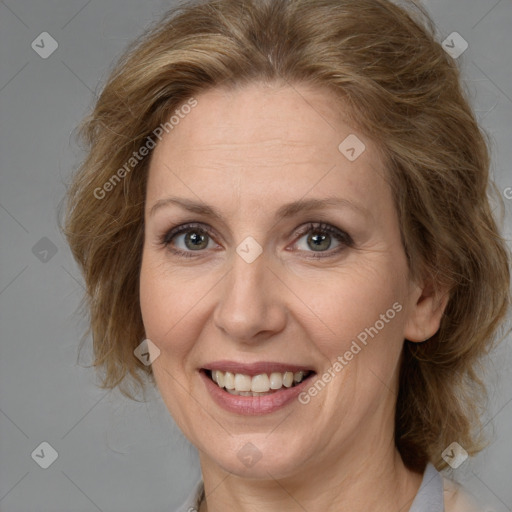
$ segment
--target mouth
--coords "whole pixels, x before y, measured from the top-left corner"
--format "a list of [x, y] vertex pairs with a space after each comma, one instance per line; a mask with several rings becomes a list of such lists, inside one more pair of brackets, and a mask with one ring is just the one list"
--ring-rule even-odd
[[277, 393], [284, 389], [293, 388], [312, 376], [315, 372], [308, 370], [278, 372], [262, 373], [252, 375], [227, 371], [203, 369], [207, 377], [221, 389], [232, 395], [238, 396], [255, 397], [261, 397]]
[[265, 415], [279, 410], [296, 402], [299, 395], [309, 384], [316, 374], [316, 371], [308, 367], [289, 364], [266, 362], [259, 362], [248, 364], [244, 364], [231, 361], [218, 361], [199, 369], [199, 374], [205, 384], [205, 390], [217, 405], [228, 412], [240, 415]]

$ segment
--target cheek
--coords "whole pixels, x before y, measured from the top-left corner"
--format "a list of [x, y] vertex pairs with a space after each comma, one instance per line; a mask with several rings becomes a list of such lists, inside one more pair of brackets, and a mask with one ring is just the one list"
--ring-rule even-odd
[[325, 281], [322, 286], [315, 286], [316, 291], [312, 296], [311, 289], [307, 292], [311, 299], [312, 309], [320, 321], [320, 327], [325, 330], [321, 324], [328, 327], [327, 331], [330, 335], [323, 342], [324, 346], [322, 352], [329, 352], [331, 356], [350, 345], [351, 341], [359, 338], [364, 341], [365, 335], [370, 330], [373, 335], [376, 328], [380, 337], [388, 339], [392, 338], [396, 339], [403, 327], [403, 303], [405, 296], [405, 279], [389, 266], [383, 265], [378, 269], [354, 269], [331, 275]]
[[381, 260], [378, 265], [366, 265], [338, 274], [324, 284], [325, 294], [315, 293], [318, 316], [329, 329], [316, 322], [316, 327], [320, 326], [322, 332], [328, 332], [326, 336], [315, 335], [315, 329], [309, 329], [308, 337], [315, 342], [316, 348], [322, 353], [327, 367], [323, 370], [336, 376], [333, 380], [332, 395], [326, 394], [324, 398], [335, 408], [342, 395], [353, 411], [375, 404], [394, 386], [403, 342], [403, 333], [405, 318], [404, 298], [405, 278], [392, 264]]
[[[328, 383], [328, 392], [322, 395], [323, 408], [344, 421], [359, 421], [361, 415], [371, 415], [395, 386], [399, 361], [403, 343], [404, 308], [403, 306], [402, 281], [388, 274], [369, 272], [352, 272], [339, 277], [339, 281], [330, 281], [327, 292], [321, 300], [317, 294], [318, 316], [329, 329], [321, 328], [322, 332], [328, 332], [327, 336], [320, 336], [311, 323], [307, 335], [324, 357], [325, 362], [324, 373], [318, 377]], [[347, 413], [351, 415], [351, 420], [346, 418]], [[340, 409], [340, 403], [345, 404]]]
[[163, 313], [167, 310], [172, 311], [172, 301], [170, 294], [163, 292], [166, 287], [162, 279], [159, 279], [159, 270], [153, 263], [145, 250], [143, 254], [140, 276], [139, 289], [141, 312], [145, 329], [146, 336], [154, 341], [160, 338], [166, 323], [166, 315]]
[[187, 322], [194, 312], [189, 293], [183, 294], [183, 287], [174, 276], [170, 276], [164, 265], [146, 253], [143, 257], [140, 275], [140, 307], [146, 335], [160, 350], [160, 356], [152, 363], [152, 371], [159, 391], [168, 409], [175, 420], [179, 425], [183, 425], [185, 415], [189, 407], [189, 394], [188, 383], [185, 377], [187, 373], [186, 364], [187, 358], [193, 346], [193, 340], [196, 335], [193, 330], [193, 323]]
[[[143, 256], [140, 277], [140, 305], [146, 336], [159, 346], [160, 350], [165, 352], [172, 347], [176, 350], [180, 350], [180, 337], [175, 335], [179, 323], [179, 319], [185, 315], [190, 296], [184, 293], [176, 279], [171, 278], [163, 265], [157, 261], [150, 253], [146, 252]], [[176, 340], [170, 347], [168, 339]]]
[[162, 362], [175, 368], [186, 364], [187, 356], [194, 347], [195, 342], [200, 336], [200, 332], [208, 313], [204, 308], [205, 296], [214, 283], [209, 281], [208, 276], [198, 277], [196, 272], [172, 271], [161, 254], [148, 250], [143, 256], [140, 275], [140, 306], [146, 337], [155, 343], [161, 351]]

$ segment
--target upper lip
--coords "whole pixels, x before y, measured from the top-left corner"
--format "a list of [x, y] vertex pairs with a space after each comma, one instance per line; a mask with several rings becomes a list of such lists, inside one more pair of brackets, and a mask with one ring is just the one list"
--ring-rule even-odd
[[273, 372], [278, 372], [283, 373], [288, 371], [295, 372], [303, 371], [304, 372], [314, 371], [312, 368], [307, 366], [288, 363], [266, 361], [262, 361], [251, 363], [244, 363], [226, 360], [210, 362], [201, 368], [207, 370], [213, 370], [228, 371], [234, 373], [244, 374], [249, 376], [253, 376], [261, 374], [269, 374]]

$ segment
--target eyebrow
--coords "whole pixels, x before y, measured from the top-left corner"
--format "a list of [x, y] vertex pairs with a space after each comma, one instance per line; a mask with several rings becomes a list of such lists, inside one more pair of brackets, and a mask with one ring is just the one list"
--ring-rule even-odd
[[[368, 209], [359, 204], [347, 199], [332, 196], [320, 199], [313, 198], [295, 201], [281, 206], [276, 212], [275, 217], [280, 220], [292, 217], [300, 213], [325, 209], [329, 207], [344, 207], [349, 208], [361, 214], [366, 217], [373, 217]], [[167, 206], [176, 205], [193, 213], [211, 217], [220, 220], [224, 219], [221, 213], [217, 208], [201, 202], [197, 202], [189, 199], [172, 196], [158, 200], [154, 203], [150, 210], [149, 215], [153, 216], [155, 212]]]

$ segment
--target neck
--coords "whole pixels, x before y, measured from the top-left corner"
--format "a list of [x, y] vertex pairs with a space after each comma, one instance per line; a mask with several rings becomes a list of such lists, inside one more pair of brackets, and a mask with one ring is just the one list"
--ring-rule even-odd
[[337, 511], [366, 512], [369, 508], [374, 512], [394, 510], [408, 510], [421, 484], [422, 475], [411, 471], [406, 468], [394, 446], [382, 447], [376, 451], [377, 446], [370, 444], [366, 445], [358, 443], [343, 456], [324, 461], [313, 468], [306, 465], [299, 472], [284, 478], [278, 478], [254, 479], [244, 478], [224, 471], [209, 461], [202, 458], [201, 463], [206, 495], [206, 501], [202, 503], [199, 512], [223, 512], [229, 510], [237, 510], [241, 512], [275, 512], [285, 510], [292, 512], [314, 511], [331, 512]]

